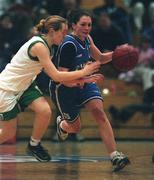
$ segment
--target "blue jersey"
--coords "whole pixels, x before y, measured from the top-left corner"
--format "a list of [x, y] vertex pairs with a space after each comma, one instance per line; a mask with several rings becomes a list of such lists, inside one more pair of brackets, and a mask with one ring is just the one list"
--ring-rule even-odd
[[[101, 99], [102, 101], [101, 93], [99, 89], [95, 83], [91, 83], [85, 84], [83, 88], [75, 87], [67, 87], [61, 84], [56, 83], [52, 81], [50, 83], [50, 94], [58, 109], [62, 117], [63, 118], [67, 120], [72, 122], [76, 120], [79, 115], [80, 111], [80, 109], [84, 104], [93, 99]], [[70, 71], [73, 71], [78, 69], [82, 69], [87, 62], [91, 61], [90, 50], [90, 42], [88, 38], [87, 38], [83, 41], [80, 40], [76, 37], [71, 35], [67, 35], [64, 40], [62, 44], [59, 47], [55, 56], [54, 57], [54, 63], [57, 68], [60, 67], [66, 68]]]
[[[82, 69], [87, 62], [91, 60], [90, 51], [90, 42], [88, 38], [86, 38], [84, 42], [82, 42], [78, 39], [75, 37], [71, 35], [67, 35], [64, 40], [63, 42], [58, 49], [57, 53], [56, 58], [57, 59], [56, 66], [60, 67], [65, 67], [72, 71], [73, 70]], [[74, 52], [73, 59], [69, 57], [70, 52], [71, 53]], [[62, 51], [65, 51], [65, 54], [62, 54]], [[68, 50], [64, 50], [67, 48], [68, 48]]]

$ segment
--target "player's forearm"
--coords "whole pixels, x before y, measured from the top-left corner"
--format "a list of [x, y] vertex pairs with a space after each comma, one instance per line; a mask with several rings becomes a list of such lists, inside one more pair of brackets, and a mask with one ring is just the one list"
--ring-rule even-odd
[[65, 84], [63, 83], [72, 84], [84, 82], [83, 79], [84, 78], [82, 78], [78, 79], [69, 81], [64, 81], [61, 83]]
[[49, 73], [48, 71], [48, 75], [50, 74], [50, 76], [54, 81], [59, 82], [68, 82], [72, 81], [76, 79], [78, 79], [84, 76], [84, 72], [83, 70], [79, 70], [77, 71], [68, 72], [60, 71], [56, 71], [55, 73]]
[[73, 71], [70, 72], [62, 71], [57, 70], [55, 66], [54, 66], [52, 62], [48, 62], [48, 63], [46, 62], [43, 67], [44, 67], [44, 69], [48, 76], [52, 79], [57, 82], [70, 81], [77, 79], [78, 79], [85, 76], [88, 71], [85, 69]]
[[94, 73], [95, 72], [97, 72], [100, 66], [100, 63], [98, 62], [89, 63], [85, 65], [83, 69], [69, 72], [63, 71], [58, 71], [54, 65], [52, 64], [54, 63], [49, 62], [48, 63], [44, 63], [44, 67], [43, 65], [45, 71], [48, 75], [52, 79], [57, 82], [70, 81], [78, 79], [83, 77]]
[[100, 59], [101, 64], [105, 64], [111, 62], [112, 61], [112, 57], [113, 51], [110, 52], [102, 53]]

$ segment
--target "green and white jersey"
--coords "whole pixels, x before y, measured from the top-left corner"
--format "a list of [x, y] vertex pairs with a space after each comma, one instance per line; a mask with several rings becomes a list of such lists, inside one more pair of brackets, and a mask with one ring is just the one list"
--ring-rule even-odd
[[34, 36], [21, 47], [11, 61], [1, 73], [0, 76], [0, 89], [4, 89], [2, 90], [17, 92], [26, 90], [30, 85], [39, 73], [41, 72], [42, 68], [42, 67], [37, 57], [32, 57], [29, 52], [30, 52], [31, 47], [38, 42], [42, 42], [49, 50], [49, 54], [50, 52], [50, 50], [47, 43], [42, 37], [38, 36]]

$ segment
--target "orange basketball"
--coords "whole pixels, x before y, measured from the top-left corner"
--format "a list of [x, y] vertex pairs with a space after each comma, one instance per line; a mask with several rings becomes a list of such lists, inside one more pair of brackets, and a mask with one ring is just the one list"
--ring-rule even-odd
[[118, 46], [114, 51], [112, 57], [112, 63], [115, 68], [120, 71], [128, 71], [132, 69], [137, 65], [138, 61], [139, 53], [138, 55], [138, 50], [132, 46], [130, 45], [120, 45], [122, 46]]

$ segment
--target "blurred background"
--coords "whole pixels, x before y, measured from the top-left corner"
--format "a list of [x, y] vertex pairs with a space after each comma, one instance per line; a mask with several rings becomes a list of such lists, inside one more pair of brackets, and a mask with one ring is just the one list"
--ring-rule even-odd
[[[139, 58], [137, 66], [133, 70], [126, 72], [121, 72], [117, 70], [109, 63], [101, 67], [101, 73], [105, 76], [105, 80], [100, 85], [104, 99], [105, 110], [112, 124], [116, 139], [125, 139], [134, 140], [139, 139], [154, 140], [154, 0], [98, 0], [15, 0], [0, 0], [0, 72], [4, 69], [7, 63], [9, 63], [14, 54], [18, 51], [19, 47], [31, 37], [31, 31], [33, 26], [37, 24], [40, 19], [45, 18], [50, 15], [60, 15], [67, 18], [72, 9], [84, 9], [90, 11], [93, 15], [93, 27], [91, 33], [91, 35], [97, 47], [103, 52], [112, 51], [118, 46], [125, 43], [131, 44], [139, 50]], [[99, 136], [96, 123], [93, 120], [89, 113], [84, 108], [81, 112], [82, 122], [82, 129], [79, 136], [71, 139], [79, 141], [93, 139], [99, 139]], [[56, 114], [56, 110], [49, 97], [48, 86], [49, 78], [42, 72], [37, 79], [38, 84], [41, 90], [44, 92], [52, 107], [54, 116], [50, 126], [44, 138], [51, 140], [56, 140], [55, 136], [55, 127], [54, 122]], [[25, 139], [30, 137], [33, 119], [34, 114], [28, 110], [25, 112], [20, 114], [19, 117], [17, 139]]]

